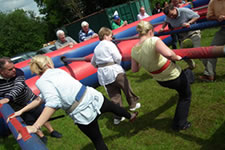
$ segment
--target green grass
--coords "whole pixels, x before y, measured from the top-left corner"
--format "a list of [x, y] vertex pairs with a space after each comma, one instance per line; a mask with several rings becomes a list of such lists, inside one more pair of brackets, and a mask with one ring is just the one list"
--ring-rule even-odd
[[[139, 111], [139, 115], [136, 121], [132, 123], [125, 121], [118, 125], [113, 125], [113, 114], [104, 114], [99, 120], [100, 127], [105, 141], [110, 150], [191, 150], [213, 150], [211, 149], [221, 150], [225, 149], [225, 78], [225, 58], [219, 58], [217, 65], [217, 81], [212, 83], [202, 82], [197, 79], [193, 85], [192, 83], [192, 101], [188, 120], [192, 122], [192, 127], [186, 131], [174, 132], [171, 128], [172, 121], [178, 96], [175, 91], [160, 86], [142, 69], [137, 73], [132, 73], [131, 71], [127, 71], [127, 75], [136, 94], [140, 96], [142, 106]], [[59, 139], [51, 138], [44, 128], [44, 131], [48, 137], [48, 142], [47, 147], [51, 150], [93, 150], [94, 148], [91, 142], [78, 128], [69, 117], [65, 117], [65, 118], [52, 121], [52, 124], [55, 129], [63, 133], [63, 138]], [[17, 143], [11, 135], [7, 139], [0, 139], [0, 150], [15, 150], [20, 149]], [[207, 29], [202, 32], [202, 45], [208, 46], [218, 28], [213, 29]], [[197, 67], [194, 71], [196, 78], [203, 72], [204, 68], [200, 60], [195, 60]], [[97, 89], [106, 95], [104, 88], [100, 87]], [[186, 63], [182, 62], [177, 62], [184, 68], [186, 67]], [[55, 115], [65, 114], [60, 109]], [[125, 99], [123, 101], [126, 108], [129, 108]]]

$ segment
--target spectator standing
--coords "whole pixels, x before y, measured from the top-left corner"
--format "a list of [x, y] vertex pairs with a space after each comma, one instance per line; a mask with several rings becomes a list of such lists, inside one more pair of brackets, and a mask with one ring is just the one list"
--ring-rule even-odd
[[81, 24], [81, 28], [82, 28], [79, 33], [79, 42], [81, 42], [94, 38], [98, 37], [98, 36], [93, 30], [89, 28], [89, 23], [85, 21], [84, 20]]
[[141, 20], [145, 18], [149, 17], [149, 16], [146, 12], [144, 7], [142, 6], [140, 9], [140, 11], [138, 15], [137, 16], [137, 20]]
[[[210, 0], [208, 7], [208, 11], [206, 16], [208, 20], [216, 20], [220, 22], [225, 20], [225, 1], [223, 0]], [[212, 58], [210, 59], [202, 59], [203, 65], [204, 63], [205, 69], [203, 75], [199, 77], [201, 80], [208, 81], [214, 81], [216, 77], [216, 68], [217, 58]], [[220, 30], [216, 33], [213, 40], [211, 44], [213, 47], [213, 45], [220, 46], [225, 44], [225, 26], [221, 26]]]
[[162, 10], [160, 3], [161, 2], [157, 2], [155, 5], [155, 7], [152, 12], [153, 16], [155, 14], [157, 14], [163, 11]]
[[74, 45], [78, 43], [70, 37], [69, 36], [65, 36], [65, 34], [63, 30], [58, 30], [56, 33], [56, 35], [58, 39], [55, 43], [56, 49], [58, 49], [63, 48], [68, 46], [72, 48], [73, 46]]
[[184, 72], [177, 64], [172, 61], [177, 61], [181, 60], [181, 57], [175, 54], [170, 48], [166, 46], [160, 38], [154, 36], [154, 32], [153, 27], [150, 23], [145, 21], [141, 21], [137, 26], [137, 29], [140, 39], [136, 46], [132, 47], [131, 58], [132, 56], [131, 65], [132, 72], [138, 72], [141, 66], [147, 71], [148, 71], [153, 78], [162, 86], [167, 88], [176, 90], [179, 95], [179, 100], [176, 107], [176, 110], [173, 121], [173, 126], [172, 126], [175, 131], [184, 130], [190, 128], [191, 124], [187, 119], [188, 117], [189, 109], [191, 101], [191, 91], [190, 84]]
[[163, 9], [169, 6], [168, 2], [166, 0], [163, 4]]

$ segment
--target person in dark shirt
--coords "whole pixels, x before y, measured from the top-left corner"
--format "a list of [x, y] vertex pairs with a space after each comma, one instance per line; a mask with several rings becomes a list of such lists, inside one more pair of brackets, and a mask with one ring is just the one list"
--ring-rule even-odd
[[[16, 111], [20, 110], [26, 106], [26, 105], [32, 101], [41, 101], [40, 97], [36, 96], [27, 85], [26, 86], [24, 72], [20, 69], [15, 68], [14, 64], [13, 63], [10, 59], [11, 58], [4, 57], [0, 59], [0, 104], [4, 104], [7, 103]], [[30, 125], [34, 123], [42, 112], [43, 108], [42, 106], [39, 106], [21, 115], [22, 118], [27, 125]], [[54, 130], [50, 124], [51, 123], [46, 123], [45, 126], [49, 131], [52, 137], [60, 138], [63, 136], [55, 130]], [[43, 142], [45, 143], [47, 142], [47, 138], [42, 132], [42, 131], [37, 132], [37, 133]]]
[[160, 5], [160, 2], [157, 2], [154, 9], [153, 8], [152, 15], [157, 14], [163, 11], [162, 10], [162, 9]]

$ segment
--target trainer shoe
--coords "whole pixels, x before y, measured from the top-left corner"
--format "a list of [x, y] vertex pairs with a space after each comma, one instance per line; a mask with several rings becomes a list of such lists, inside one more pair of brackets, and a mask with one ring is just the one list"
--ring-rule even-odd
[[211, 82], [215, 81], [215, 80], [214, 76], [201, 75], [203, 76], [199, 76], [199, 79], [203, 81]]
[[186, 122], [183, 126], [179, 127], [178, 126], [174, 126], [171, 128], [175, 131], [179, 132], [181, 130], [186, 130], [191, 127], [191, 122]]
[[114, 119], [114, 124], [117, 125], [121, 122], [125, 120], [125, 117], [121, 117], [121, 119], [115, 118]]
[[136, 119], [138, 115], [138, 112], [135, 112], [131, 114], [130, 122], [134, 122]]
[[47, 137], [45, 136], [41, 137], [40, 136], [41, 141], [45, 144], [47, 144]]
[[62, 134], [55, 130], [53, 130], [50, 134], [51, 137], [60, 138], [62, 137]]
[[190, 59], [186, 59], [188, 60], [184, 60], [186, 61], [188, 65], [191, 70], [195, 69], [196, 65], [194, 61], [195, 60]]
[[136, 106], [134, 108], [130, 108], [130, 111], [135, 111], [135, 110], [140, 108], [141, 106], [141, 104], [140, 103], [136, 103]]

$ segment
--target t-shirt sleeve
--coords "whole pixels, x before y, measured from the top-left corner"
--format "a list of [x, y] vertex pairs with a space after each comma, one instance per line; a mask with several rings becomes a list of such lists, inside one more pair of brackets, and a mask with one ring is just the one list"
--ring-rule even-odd
[[185, 13], [187, 15], [188, 19], [197, 18], [201, 17], [195, 12], [187, 8], [184, 10], [186, 10]]
[[73, 38], [69, 37], [68, 36], [69, 41], [73, 43], [77, 43], [76, 42]]
[[56, 49], [58, 49], [62, 46], [61, 45], [57, 40], [55, 43]]
[[36, 83], [37, 88], [40, 90], [42, 96], [41, 96], [42, 98], [45, 102], [45, 106], [50, 107], [56, 109], [58, 109], [62, 107], [61, 100], [59, 93], [58, 94], [57, 90], [51, 82], [43, 80], [38, 80]]

